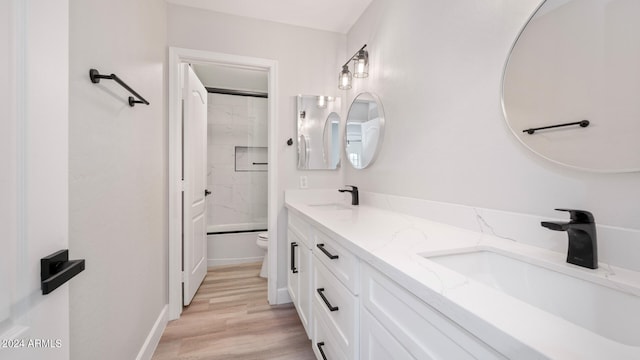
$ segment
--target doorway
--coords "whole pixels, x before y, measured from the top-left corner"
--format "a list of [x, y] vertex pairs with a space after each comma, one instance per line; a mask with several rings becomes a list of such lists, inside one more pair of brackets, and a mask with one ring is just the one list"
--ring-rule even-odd
[[183, 256], [182, 241], [183, 212], [182, 207], [182, 190], [183, 186], [182, 177], [182, 154], [183, 150], [181, 86], [182, 82], [180, 68], [181, 64], [187, 63], [263, 71], [268, 74], [267, 123], [267, 171], [268, 175], [267, 196], [268, 209], [267, 224], [269, 230], [268, 257], [268, 302], [274, 305], [277, 301], [277, 172], [278, 166], [275, 139], [277, 132], [277, 108], [276, 104], [277, 94], [277, 61], [264, 59], [172, 47], [169, 51], [169, 182], [169, 320], [179, 318], [182, 311], [182, 260]]
[[207, 152], [206, 187], [212, 195], [207, 198], [206, 226], [208, 261], [208, 267], [262, 261], [265, 251], [257, 245], [258, 235], [264, 237], [268, 230], [268, 157], [268, 74], [265, 70], [241, 69], [209, 64], [192, 64], [192, 68], [206, 89], [208, 101], [207, 120]]

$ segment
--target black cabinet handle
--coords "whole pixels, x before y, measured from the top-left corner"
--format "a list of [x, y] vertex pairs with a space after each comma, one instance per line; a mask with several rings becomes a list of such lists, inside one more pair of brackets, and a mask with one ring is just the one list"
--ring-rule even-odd
[[323, 292], [326, 290], [323, 288], [318, 288], [317, 291], [320, 296], [328, 308], [331, 312], [338, 311], [339, 309], [340, 308], [336, 306], [332, 306], [328, 300], [324, 295]]
[[292, 272], [293, 273], [298, 273], [298, 271], [295, 265], [295, 247], [299, 246], [298, 245], [296, 242], [292, 242], [290, 245], [291, 259], [290, 265], [290, 269]]
[[333, 260], [336, 259], [340, 258], [339, 257], [338, 255], [334, 255], [330, 253], [324, 248], [325, 244], [317, 244], [317, 248], [318, 248], [328, 257]]
[[323, 359], [323, 360], [327, 360], [326, 356], [322, 348], [325, 344], [324, 342], [318, 342], [316, 345]]
[[67, 249], [59, 251], [41, 259], [41, 289], [43, 295], [49, 294], [57, 288], [65, 283], [85, 269], [85, 259], [75, 260], [69, 260], [69, 253]]
[[207, 189], [205, 189], [204, 192], [205, 197], [206, 197], [212, 194], [212, 192]]

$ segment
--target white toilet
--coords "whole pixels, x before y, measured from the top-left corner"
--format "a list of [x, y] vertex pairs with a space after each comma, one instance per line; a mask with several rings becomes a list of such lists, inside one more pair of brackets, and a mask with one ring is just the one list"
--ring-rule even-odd
[[267, 253], [268, 245], [268, 234], [269, 233], [265, 232], [263, 233], [259, 233], [256, 242], [258, 246], [259, 247], [265, 250], [265, 253], [264, 258], [259, 276], [263, 278], [267, 278], [268, 270], [268, 251]]

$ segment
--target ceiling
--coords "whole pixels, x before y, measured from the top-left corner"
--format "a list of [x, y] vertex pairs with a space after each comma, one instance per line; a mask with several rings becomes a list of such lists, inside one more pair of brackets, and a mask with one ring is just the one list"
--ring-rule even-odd
[[244, 0], [166, 0], [167, 2], [241, 16], [300, 26], [322, 30], [343, 33], [347, 33], [352, 26], [373, 0]]

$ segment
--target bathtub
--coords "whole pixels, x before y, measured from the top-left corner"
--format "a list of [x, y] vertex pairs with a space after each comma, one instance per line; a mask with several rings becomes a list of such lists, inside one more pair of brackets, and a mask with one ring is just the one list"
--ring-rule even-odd
[[260, 232], [264, 232], [267, 227], [266, 221], [256, 223], [229, 224], [219, 225], [209, 225], [207, 228], [207, 263], [208, 267], [224, 265], [258, 262], [263, 261], [264, 250], [260, 249], [256, 244], [257, 237]]

